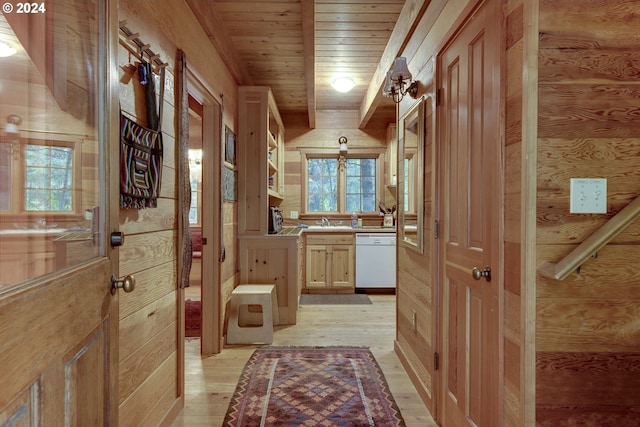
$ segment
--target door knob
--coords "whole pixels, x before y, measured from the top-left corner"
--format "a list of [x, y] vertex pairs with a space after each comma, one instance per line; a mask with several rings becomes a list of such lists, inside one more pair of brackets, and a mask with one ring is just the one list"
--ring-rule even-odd
[[482, 270], [477, 267], [473, 267], [472, 272], [471, 271], [472, 276], [475, 280], [479, 280], [484, 277], [489, 283], [491, 280], [491, 269], [489, 266], [485, 266]]
[[131, 292], [135, 289], [135, 285], [136, 281], [134, 276], [130, 275], [125, 276], [123, 280], [118, 280], [115, 275], [111, 275], [111, 294], [114, 295], [117, 291], [117, 290], [121, 288], [127, 293]]

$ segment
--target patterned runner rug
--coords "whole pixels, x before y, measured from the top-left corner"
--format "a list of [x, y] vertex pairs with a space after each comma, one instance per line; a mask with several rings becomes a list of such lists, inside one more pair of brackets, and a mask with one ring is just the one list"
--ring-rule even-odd
[[334, 426], [357, 427], [361, 426], [394, 427], [406, 426], [382, 372], [370, 349], [358, 347], [265, 347], [255, 351], [245, 366], [225, 417], [223, 427], [259, 426]]

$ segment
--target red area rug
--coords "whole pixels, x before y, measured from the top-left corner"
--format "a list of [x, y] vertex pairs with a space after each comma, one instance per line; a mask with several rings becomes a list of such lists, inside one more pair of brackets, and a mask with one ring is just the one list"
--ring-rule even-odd
[[188, 299], [185, 302], [185, 337], [201, 337], [201, 302]]
[[259, 426], [342, 426], [357, 427], [361, 426], [394, 427], [406, 425], [389, 389], [383, 374], [372, 353], [366, 348], [352, 347], [266, 347], [255, 351], [245, 366], [225, 417], [223, 427]]

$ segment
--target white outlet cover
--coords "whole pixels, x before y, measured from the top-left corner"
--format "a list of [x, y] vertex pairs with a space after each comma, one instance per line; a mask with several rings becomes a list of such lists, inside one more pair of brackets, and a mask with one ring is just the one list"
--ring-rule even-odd
[[607, 213], [607, 180], [603, 178], [570, 178], [570, 213], [591, 213], [602, 214]]
[[290, 219], [298, 219], [299, 216], [298, 211], [292, 211], [294, 210], [290, 211]]

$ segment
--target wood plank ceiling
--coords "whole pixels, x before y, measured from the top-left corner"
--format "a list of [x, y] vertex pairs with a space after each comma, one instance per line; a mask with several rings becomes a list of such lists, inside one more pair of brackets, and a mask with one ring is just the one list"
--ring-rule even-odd
[[[360, 127], [364, 127], [372, 120], [390, 122], [395, 120], [394, 104], [388, 99], [379, 96], [384, 76], [407, 36], [407, 30], [393, 31], [401, 13], [415, 15], [416, 7], [423, 10], [424, 0], [400, 0], [211, 0], [186, 0], [239, 85], [263, 85], [271, 87], [281, 113], [308, 113], [310, 126], [315, 127], [316, 110], [357, 110], [360, 115]], [[348, 93], [339, 93], [331, 87], [331, 83], [337, 76], [349, 76], [357, 85]], [[390, 43], [391, 36], [397, 33], [397, 41]]]

